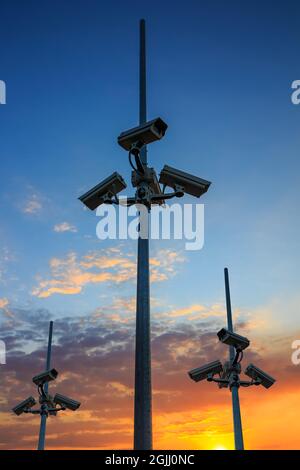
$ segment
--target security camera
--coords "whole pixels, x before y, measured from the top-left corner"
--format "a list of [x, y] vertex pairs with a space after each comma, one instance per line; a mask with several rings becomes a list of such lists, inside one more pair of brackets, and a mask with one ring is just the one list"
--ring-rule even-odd
[[269, 388], [274, 384], [276, 380], [272, 377], [254, 365], [253, 364], [249, 364], [245, 370], [244, 373], [255, 381], [258, 381], [264, 387], [268, 389]]
[[32, 382], [38, 386], [44, 385], [46, 383], [56, 379], [58, 375], [58, 374], [57, 370], [53, 368], [47, 371], [37, 375], [33, 377]]
[[80, 407], [81, 403], [75, 400], [65, 396], [57, 393], [54, 397], [53, 402], [54, 400], [54, 403], [58, 404], [64, 408], [70, 409], [70, 410], [74, 411], [76, 410]]
[[131, 180], [133, 187], [137, 187], [143, 182], [147, 183], [150, 189], [152, 195], [154, 195], [158, 197], [155, 199], [161, 199], [156, 203], [160, 204], [164, 204], [164, 196], [160, 187], [156, 173], [154, 169], [155, 168], [145, 168], [145, 170], [143, 174], [142, 175], [136, 172], [137, 171], [132, 171], [132, 176]]
[[79, 200], [85, 204], [89, 209], [93, 210], [102, 204], [109, 201], [120, 192], [127, 186], [124, 180], [120, 174], [115, 171], [113, 174], [94, 187], [83, 195], [79, 197]]
[[31, 408], [36, 405], [36, 400], [31, 396], [29, 397], [14, 407], [12, 410], [15, 414], [19, 416], [20, 415], [24, 412], [28, 411]]
[[133, 154], [138, 153], [142, 146], [146, 145], [152, 142], [159, 140], [164, 136], [168, 126], [161, 118], [157, 118], [150, 121], [126, 131], [121, 133], [118, 138], [118, 142], [121, 147], [128, 151], [131, 151]]
[[180, 170], [175, 169], [165, 164], [160, 174], [159, 182], [164, 185], [172, 188], [178, 191], [179, 188], [181, 188], [182, 196], [184, 192], [194, 196], [199, 198], [202, 195], [207, 191], [211, 183], [210, 182], [195, 176], [187, 173]]
[[218, 360], [215, 361], [207, 364], [201, 367], [192, 370], [188, 372], [188, 374], [193, 381], [198, 382], [207, 379], [209, 375], [210, 376], [217, 374], [219, 374], [223, 371], [223, 367], [221, 362]]
[[245, 349], [249, 346], [250, 342], [247, 338], [239, 335], [235, 333], [231, 332], [224, 328], [217, 333], [217, 334], [221, 342], [230, 346], [234, 346], [235, 349], [240, 350], [240, 351]]

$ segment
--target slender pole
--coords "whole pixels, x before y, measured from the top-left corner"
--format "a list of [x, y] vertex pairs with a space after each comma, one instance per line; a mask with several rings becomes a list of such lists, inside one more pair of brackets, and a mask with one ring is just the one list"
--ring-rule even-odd
[[[233, 418], [234, 426], [235, 448], [237, 450], [244, 450], [243, 435], [242, 428], [242, 424], [239, 399], [238, 389], [238, 385], [233, 385], [231, 389], [232, 396]], [[231, 307], [230, 289], [229, 284], [229, 279], [228, 270], [226, 267], [224, 270], [225, 282], [226, 304], [227, 312], [227, 316], [228, 330], [233, 332], [232, 312]], [[232, 363], [235, 355], [235, 351], [233, 346], [230, 345], [229, 358]]]
[[[42, 412], [41, 416], [40, 429], [39, 433], [38, 450], [44, 450], [45, 446], [46, 423], [47, 419], [47, 414]], [[47, 351], [46, 366], [46, 370], [49, 370], [51, 366], [51, 355], [52, 345], [53, 325], [53, 321], [50, 321], [49, 328], [48, 346]], [[48, 383], [46, 383], [44, 387], [45, 394], [46, 393], [48, 393]]]
[[[138, 238], [137, 279], [136, 323], [135, 371], [135, 389], [134, 412], [134, 450], [152, 450], [152, 404], [151, 381], [151, 356], [150, 333], [150, 294], [149, 271], [149, 237], [145, 238]], [[141, 19], [140, 24], [140, 72], [139, 76], [140, 80], [139, 85], [139, 120], [140, 124], [145, 123], [147, 118], [146, 101], [146, 52], [145, 29], [145, 20]], [[147, 165], [147, 150], [144, 146], [141, 152], [141, 159], [144, 165]]]
[[[144, 124], [147, 120], [147, 107], [146, 84], [146, 39], [145, 20], [141, 18], [140, 23], [140, 40], [139, 63], [139, 124]], [[147, 165], [147, 148], [145, 145], [141, 150], [140, 156], [143, 163]]]

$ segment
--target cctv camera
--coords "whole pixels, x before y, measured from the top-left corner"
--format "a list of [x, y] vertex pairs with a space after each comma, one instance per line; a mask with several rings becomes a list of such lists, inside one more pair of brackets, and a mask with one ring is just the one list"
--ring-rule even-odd
[[57, 370], [53, 368], [47, 371], [37, 375], [33, 377], [32, 382], [33, 380], [33, 383], [39, 386], [43, 385], [46, 383], [56, 379], [58, 375], [58, 374]]
[[31, 396], [29, 397], [14, 407], [12, 410], [15, 414], [19, 416], [20, 415], [24, 412], [28, 411], [31, 408], [36, 405], [36, 400]]
[[225, 344], [232, 346], [236, 349], [241, 351], [245, 349], [249, 346], [250, 342], [247, 338], [239, 335], [235, 333], [231, 332], [224, 328], [217, 333], [218, 336], [220, 341]]
[[126, 150], [130, 151], [134, 154], [139, 152], [139, 151], [143, 146], [155, 141], [160, 140], [164, 136], [168, 126], [161, 118], [157, 118], [133, 128], [127, 131], [121, 133], [118, 138], [118, 142], [120, 146]]
[[131, 180], [133, 187], [138, 187], [142, 183], [147, 183], [148, 187], [149, 187], [151, 196], [153, 195], [157, 196], [156, 198], [157, 204], [164, 204], [164, 196], [160, 187], [156, 173], [154, 169], [155, 168], [145, 168], [145, 170], [143, 174], [137, 173], [136, 171], [132, 171], [132, 176]]
[[175, 169], [165, 164], [160, 174], [159, 182], [164, 185], [172, 188], [178, 191], [180, 187], [182, 196], [184, 192], [194, 196], [199, 198], [202, 195], [207, 191], [211, 183], [210, 182], [195, 176], [187, 173], [180, 170]]
[[115, 172], [113, 174], [87, 192], [79, 198], [89, 209], [93, 210], [102, 204], [111, 200], [111, 198], [115, 196], [124, 189], [125, 189], [127, 185], [121, 175]]
[[209, 375], [213, 375], [221, 373], [223, 369], [222, 363], [218, 360], [213, 362], [212, 362], [203, 366], [192, 370], [188, 372], [190, 378], [196, 382], [198, 382], [207, 379]]
[[71, 410], [74, 411], [78, 409], [80, 407], [81, 403], [77, 401], [63, 395], [57, 393], [54, 397], [53, 402], [54, 400], [54, 403], [58, 404], [63, 407]]
[[249, 377], [256, 381], [260, 382], [261, 385], [266, 388], [270, 388], [275, 382], [276, 380], [272, 377], [257, 367], [252, 364], [249, 364], [245, 370], [244, 373]]

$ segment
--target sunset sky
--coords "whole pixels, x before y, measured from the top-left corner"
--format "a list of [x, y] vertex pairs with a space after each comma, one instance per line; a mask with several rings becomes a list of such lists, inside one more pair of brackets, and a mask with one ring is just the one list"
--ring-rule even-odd
[[[10, 410], [19, 400], [36, 393], [30, 378], [44, 368], [49, 320], [54, 320], [53, 366], [59, 370], [59, 379], [49, 387], [83, 402], [78, 413], [66, 412], [47, 421], [47, 447], [51, 449], [132, 449], [136, 270], [136, 241], [100, 240], [96, 237], [97, 216], [78, 201], [78, 196], [116, 170], [127, 180], [126, 196], [133, 195], [127, 155], [117, 144], [118, 133], [138, 123], [138, 20], [146, 18], [148, 62], [148, 119], [160, 116], [170, 125], [164, 139], [148, 148], [149, 164], [159, 171], [166, 163], [212, 181], [209, 191], [201, 200], [205, 205], [205, 243], [202, 251], [185, 251], [185, 240], [159, 240], [150, 242], [153, 394], [153, 440], [155, 449], [233, 449], [231, 393], [206, 382], [196, 384], [187, 377], [187, 371], [203, 363], [226, 358], [227, 349], [219, 344], [216, 332], [226, 324], [223, 268], [229, 266], [235, 330], [251, 339], [251, 347], [245, 352], [244, 367], [252, 361], [278, 380], [270, 390], [259, 387], [241, 390], [240, 396], [246, 449], [300, 449], [300, 367], [291, 363], [292, 341], [300, 339], [299, 288], [300, 105], [291, 104], [291, 83], [299, 78], [300, 6], [297, 1], [169, 1], [161, 2], [80, 0], [10, 1], [1, 1], [1, 56], [0, 77], [7, 85], [7, 104], [0, 106], [0, 217], [0, 339], [6, 343], [7, 363], [0, 366], [0, 449], [35, 449], [40, 419], [31, 415], [14, 416]], [[195, 202], [188, 195], [183, 202]]]

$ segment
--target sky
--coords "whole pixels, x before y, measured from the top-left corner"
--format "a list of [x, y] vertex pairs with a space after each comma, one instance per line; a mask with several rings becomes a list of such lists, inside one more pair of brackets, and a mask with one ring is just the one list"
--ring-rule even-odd
[[[7, 363], [0, 366], [0, 449], [36, 447], [39, 420], [30, 416], [15, 417], [10, 410], [17, 402], [36, 392], [30, 379], [44, 367], [49, 319], [54, 321], [53, 365], [61, 372], [54, 388], [83, 402], [79, 411], [48, 419], [47, 448], [127, 449], [132, 447], [133, 429], [134, 346], [136, 274], [136, 242], [132, 240], [99, 240], [96, 236], [97, 215], [84, 209], [77, 197], [116, 170], [129, 184], [124, 194], [132, 195], [128, 158], [116, 140], [120, 132], [138, 124], [138, 19], [146, 18], [148, 119], [161, 116], [169, 125], [164, 139], [148, 147], [148, 162], [159, 172], [165, 163], [213, 182], [201, 201], [205, 206], [205, 242], [201, 251], [186, 251], [184, 240], [154, 240], [150, 242], [154, 448], [161, 449], [233, 449], [231, 406], [229, 390], [212, 390], [213, 384], [190, 382], [187, 370], [220, 357], [225, 359], [226, 350], [218, 344], [216, 333], [226, 322], [223, 269], [229, 267], [235, 330], [250, 337], [251, 347], [245, 354], [244, 365], [252, 361], [278, 379], [270, 390], [257, 387], [240, 391], [245, 443], [247, 449], [299, 449], [300, 415], [298, 404], [299, 368], [291, 362], [292, 342], [300, 338], [299, 295], [299, 208], [300, 183], [299, 142], [300, 105], [293, 105], [291, 83], [299, 78], [300, 3], [293, 1], [173, 1], [157, 2], [80, 0], [68, 1], [1, 1], [0, 78], [6, 85], [6, 105], [0, 105], [0, 215], [0, 339], [6, 343]], [[183, 202], [196, 203], [188, 195]]]

